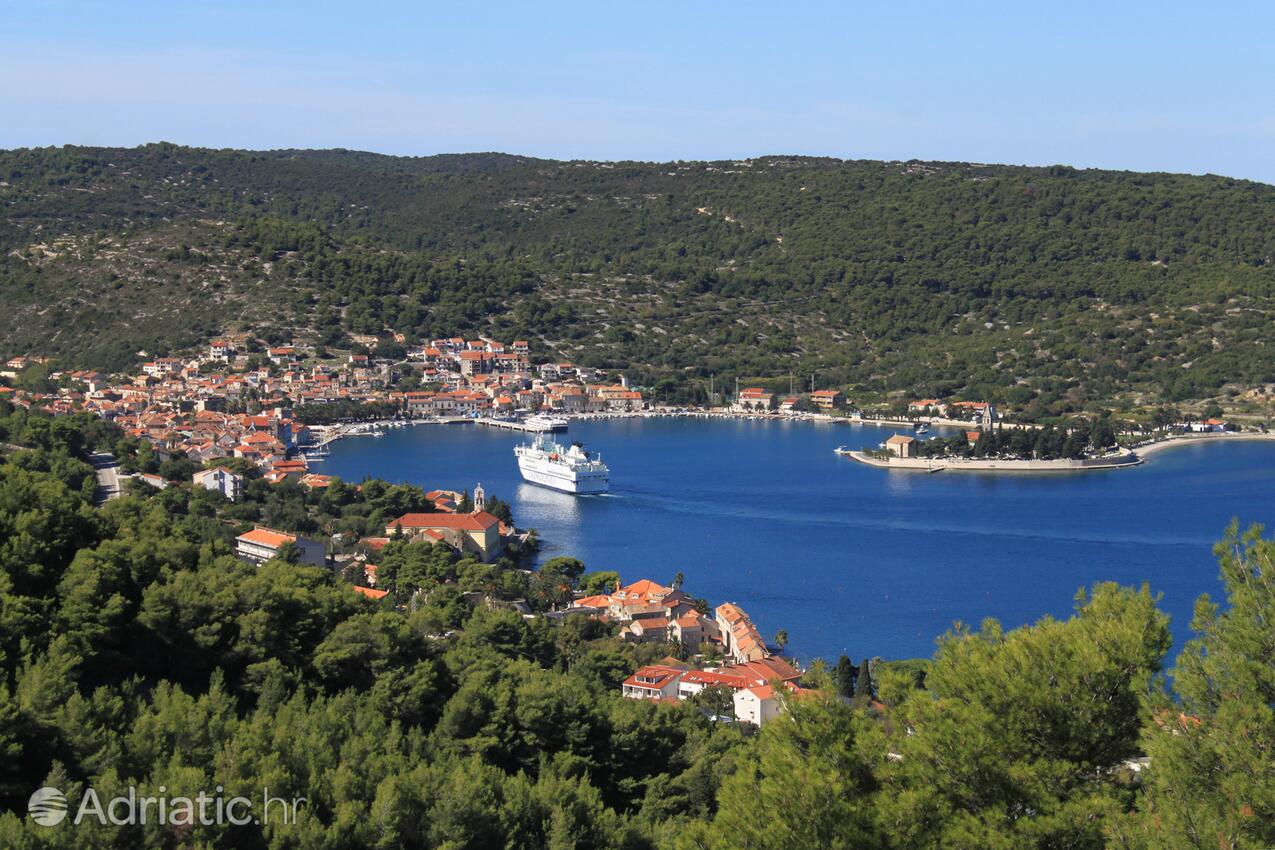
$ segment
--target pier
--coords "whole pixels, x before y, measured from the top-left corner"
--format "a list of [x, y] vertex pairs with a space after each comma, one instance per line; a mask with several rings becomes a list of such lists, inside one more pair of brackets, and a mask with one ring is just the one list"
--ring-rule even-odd
[[529, 424], [522, 420], [509, 420], [486, 417], [481, 417], [470, 421], [487, 426], [529, 433], [547, 433], [568, 430], [565, 423], [559, 426], [550, 426], [540, 423]]

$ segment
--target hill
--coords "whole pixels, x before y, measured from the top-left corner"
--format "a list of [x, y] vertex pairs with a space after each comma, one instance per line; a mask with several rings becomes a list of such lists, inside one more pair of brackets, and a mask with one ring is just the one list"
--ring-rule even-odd
[[340, 348], [349, 333], [402, 332], [413, 338], [481, 332], [533, 340], [534, 356], [621, 368], [668, 399], [703, 399], [710, 375], [807, 379], [859, 393], [969, 394], [1058, 414], [1099, 403], [1181, 402], [1242, 393], [1275, 382], [1275, 362], [1267, 342], [1275, 289], [1275, 187], [1221, 177], [979, 165], [770, 157], [738, 162], [559, 162], [492, 153], [409, 158], [339, 150], [254, 152], [196, 149], [160, 144], [133, 149], [55, 148], [0, 152], [1, 343], [5, 351], [50, 353], [76, 365], [123, 369], [139, 352], [169, 353], [225, 331], [252, 330], [267, 339], [299, 338]]

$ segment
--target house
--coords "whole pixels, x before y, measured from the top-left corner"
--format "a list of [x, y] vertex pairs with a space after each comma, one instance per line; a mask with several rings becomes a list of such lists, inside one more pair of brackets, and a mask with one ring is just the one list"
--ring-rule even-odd
[[697, 652], [704, 642], [718, 636], [718, 631], [715, 622], [695, 609], [673, 619], [669, 624], [668, 631], [671, 638], [687, 650], [693, 652]]
[[739, 392], [736, 404], [737, 409], [743, 411], [769, 411], [775, 408], [776, 402], [775, 394], [762, 388], [746, 388]]
[[290, 544], [297, 552], [297, 562], [317, 566], [326, 566], [326, 552], [323, 544], [297, 535], [290, 534], [260, 526], [236, 538], [236, 554], [242, 559], [252, 563], [259, 564], [276, 556], [281, 548]]
[[225, 340], [214, 340], [210, 343], [209, 350], [209, 359], [214, 361], [227, 362], [234, 351], [233, 345]]
[[740, 663], [763, 660], [769, 657], [769, 652], [759, 631], [744, 611], [733, 603], [727, 602], [718, 606], [715, 612], [715, 621], [721, 637], [724, 653], [733, 660]]
[[1200, 433], [1223, 432], [1230, 429], [1230, 425], [1224, 420], [1213, 418], [1209, 418], [1202, 421], [1189, 422], [1182, 425], [1178, 426], [1181, 430]]
[[845, 403], [845, 397], [841, 392], [834, 390], [822, 390], [810, 393], [810, 400], [813, 406], [819, 410], [828, 411], [844, 407]]
[[781, 659], [771, 657], [760, 661], [729, 665], [715, 669], [688, 669], [667, 659], [665, 663], [645, 665], [622, 683], [622, 695], [628, 698], [662, 700], [688, 700], [708, 687], [723, 687], [731, 690], [735, 716], [738, 720], [760, 726], [782, 713], [781, 691], [793, 696], [814, 693], [800, 686], [801, 672]]
[[759, 726], [777, 717], [780, 712], [780, 704], [772, 684], [737, 689], [733, 695], [734, 712], [737, 720]]
[[647, 665], [639, 669], [622, 683], [622, 695], [629, 698], [644, 699], [678, 698], [678, 682], [685, 671], [681, 668], [661, 665]]
[[902, 458], [916, 457], [918, 454], [918, 442], [914, 437], [906, 435], [896, 434], [886, 440], [885, 445], [886, 449], [890, 454]]
[[908, 405], [908, 412], [915, 414], [933, 414], [941, 416], [947, 412], [948, 406], [939, 399], [928, 398], [911, 401]]
[[680, 591], [644, 578], [627, 586], [620, 587], [618, 581], [616, 591], [609, 596], [608, 613], [613, 619], [624, 621], [647, 617], [675, 618], [694, 610], [688, 597]]
[[631, 621], [620, 633], [623, 640], [640, 643], [653, 642], [663, 642], [669, 640], [670, 621], [664, 617], [645, 617]]
[[490, 513], [482, 510], [467, 514], [445, 513], [407, 513], [387, 525], [386, 535], [392, 537], [400, 531], [416, 542], [443, 542], [460, 552], [478, 555], [485, 562], [490, 562], [500, 555], [503, 549], [500, 532], [501, 522]]
[[167, 489], [169, 484], [165, 479], [158, 475], [146, 473], [138, 473], [136, 478], [156, 489], [161, 490]]
[[388, 595], [388, 591], [355, 585], [351, 585], [352, 589], [363, 596], [373, 600], [378, 600], [382, 599]]

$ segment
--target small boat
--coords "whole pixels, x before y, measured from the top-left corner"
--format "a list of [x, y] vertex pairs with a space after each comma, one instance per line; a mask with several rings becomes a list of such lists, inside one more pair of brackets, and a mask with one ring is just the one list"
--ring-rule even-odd
[[919, 423], [914, 426], [914, 433], [920, 435], [929, 433], [930, 429], [928, 423]]
[[834, 453], [838, 455], [847, 455], [851, 453], [847, 446], [843, 445], [834, 448]]

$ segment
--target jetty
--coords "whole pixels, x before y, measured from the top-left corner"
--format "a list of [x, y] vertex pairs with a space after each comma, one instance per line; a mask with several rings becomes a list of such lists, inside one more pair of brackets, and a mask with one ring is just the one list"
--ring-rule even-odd
[[478, 424], [509, 430], [530, 433], [547, 433], [567, 430], [568, 424], [564, 421], [559, 424], [542, 421], [490, 418], [492, 417], [481, 417], [470, 420]]

